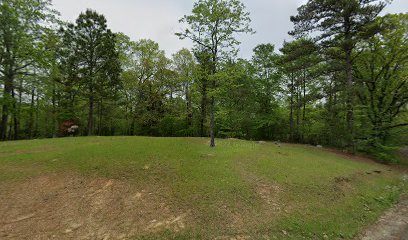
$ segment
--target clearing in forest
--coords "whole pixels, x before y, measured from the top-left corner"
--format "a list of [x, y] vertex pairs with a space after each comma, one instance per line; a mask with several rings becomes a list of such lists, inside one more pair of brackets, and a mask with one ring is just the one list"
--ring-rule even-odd
[[356, 159], [310, 146], [266, 143], [262, 144], [232, 139], [218, 141], [217, 148], [208, 148], [208, 139], [192, 138], [106, 137], [89, 137], [7, 142], [0, 143], [0, 239], [7, 239], [304, 239], [352, 239], [361, 235], [368, 225], [373, 224], [386, 209], [399, 200], [400, 194], [406, 191], [408, 185], [402, 171], [366, 160]]

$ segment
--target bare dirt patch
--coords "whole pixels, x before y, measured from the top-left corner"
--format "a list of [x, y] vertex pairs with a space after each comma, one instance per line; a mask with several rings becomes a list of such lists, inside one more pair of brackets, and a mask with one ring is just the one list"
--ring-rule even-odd
[[283, 200], [285, 193], [283, 186], [279, 184], [259, 177], [253, 174], [246, 172], [247, 173], [242, 173], [245, 179], [255, 192], [260, 204], [260, 214], [256, 214], [257, 218], [252, 221], [256, 222], [255, 225], [264, 223], [264, 221], [270, 221], [279, 217], [284, 213], [288, 213], [292, 208]]
[[254, 226], [264, 224], [269, 221], [279, 218], [283, 213], [288, 213], [292, 209], [288, 202], [284, 200], [285, 190], [283, 186], [275, 182], [260, 177], [253, 173], [249, 172], [243, 164], [244, 163], [240, 163], [236, 166], [238, 171], [242, 177], [253, 190], [258, 201], [259, 209], [257, 210], [261, 212], [251, 214], [252, 216], [256, 216], [256, 218], [252, 220]]
[[112, 179], [83, 177], [73, 174], [53, 174], [32, 178], [22, 181], [0, 183], [0, 239], [124, 239], [129, 237], [162, 231], [167, 229], [175, 232], [183, 230], [188, 224], [188, 215], [185, 211], [172, 207], [167, 200], [163, 189], [153, 184], [148, 188], [138, 188], [128, 182]]
[[275, 214], [277, 214], [282, 211], [283, 205], [280, 201], [280, 197], [282, 192], [282, 190], [280, 186], [276, 184], [272, 184], [264, 181], [259, 181], [255, 182], [255, 187], [256, 191], [263, 202], [265, 207], [271, 211], [275, 212]]
[[352, 182], [352, 181], [350, 178], [346, 177], [336, 177], [334, 180], [334, 188], [344, 196], [347, 193], [353, 189]]

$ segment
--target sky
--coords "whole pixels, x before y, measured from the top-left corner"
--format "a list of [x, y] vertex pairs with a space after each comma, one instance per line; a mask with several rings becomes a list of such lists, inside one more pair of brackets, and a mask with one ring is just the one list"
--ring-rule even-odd
[[[175, 33], [181, 31], [182, 27], [177, 21], [185, 15], [189, 15], [194, 4], [194, 0], [53, 0], [54, 8], [60, 12], [62, 20], [73, 22], [78, 16], [82, 12], [89, 8], [95, 10], [104, 15], [107, 19], [109, 28], [116, 32], [122, 32], [129, 36], [132, 40], [147, 39], [151, 39], [159, 43], [161, 49], [165, 51], [168, 57], [184, 47], [189, 49], [194, 45], [188, 40], [179, 40]], [[236, 37], [241, 41], [239, 57], [246, 58], [251, 58], [252, 54], [252, 49], [259, 44], [264, 43], [271, 43], [275, 45], [277, 49], [281, 47], [284, 40], [291, 40], [287, 32], [291, 30], [293, 26], [289, 19], [291, 15], [296, 15], [298, 6], [306, 2], [306, 0], [242, 0], [251, 16], [252, 21], [251, 26], [256, 32], [254, 35], [240, 35]], [[408, 12], [408, 0], [395, 0], [385, 9], [384, 13], [393, 13]]]

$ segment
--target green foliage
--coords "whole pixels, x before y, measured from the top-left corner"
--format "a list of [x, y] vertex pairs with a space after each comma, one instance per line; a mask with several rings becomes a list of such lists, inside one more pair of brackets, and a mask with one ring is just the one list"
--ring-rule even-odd
[[374, 33], [371, 28], [375, 19], [386, 6], [385, 2], [377, 0], [369, 0], [365, 1], [353, 0], [342, 0], [338, 1], [328, 0], [310, 0], [305, 4], [298, 8], [298, 15], [290, 17], [294, 25], [294, 30], [288, 33], [299, 38], [314, 34], [314, 40], [319, 44], [327, 59], [331, 59], [339, 65], [338, 72], [342, 72], [345, 80], [342, 85], [342, 92], [344, 92], [344, 96], [346, 127], [346, 134], [345, 138], [347, 143], [346, 147], [352, 152], [356, 151], [355, 134], [356, 129], [354, 120], [355, 116], [354, 109], [356, 103], [353, 68], [356, 55], [356, 45]]
[[228, 53], [236, 53], [237, 49], [235, 48], [239, 43], [235, 36], [236, 33], [252, 33], [254, 32], [250, 26], [251, 19], [248, 12], [245, 12], [245, 7], [243, 3], [238, 0], [198, 0], [194, 5], [192, 12], [192, 15], [184, 16], [179, 22], [188, 24], [188, 26], [183, 32], [175, 34], [182, 39], [188, 38], [198, 45], [210, 51], [213, 58], [216, 58], [218, 63], [218, 58], [222, 58], [227, 59]]
[[[47, 31], [47, 25], [51, 25], [54, 22], [52, 17], [55, 13], [50, 8], [51, 2], [47, 0], [2, 0], [0, 4], [0, 85], [3, 91], [1, 96], [2, 108], [0, 127], [0, 140], [6, 140], [10, 122], [9, 119], [11, 115], [16, 116], [20, 110], [20, 107], [16, 99], [16, 78], [22, 78], [32, 73], [34, 68], [44, 63], [44, 50], [45, 35]], [[18, 118], [15, 117], [13, 124], [13, 137], [10, 133], [10, 138], [19, 139], [19, 127]], [[22, 92], [21, 88], [18, 92]]]
[[127, 135], [211, 137], [213, 147], [215, 137], [282, 141], [331, 146], [352, 151], [356, 149], [370, 154], [386, 162], [396, 162], [395, 149], [407, 145], [407, 58], [407, 14], [378, 16], [385, 5], [380, 0], [354, 1], [311, 0], [300, 7], [297, 15], [291, 18], [295, 26], [291, 33], [296, 39], [285, 43], [278, 52], [272, 44], [266, 43], [254, 47], [252, 59], [236, 59], [238, 47], [237, 33], [252, 33], [249, 14], [239, 0], [197, 0], [191, 14], [183, 17], [180, 21], [185, 29], [176, 35], [183, 39], [191, 39], [194, 44], [193, 50], [182, 49], [168, 58], [157, 42], [147, 39], [134, 41], [122, 33], [114, 33], [108, 29], [105, 17], [89, 9], [81, 14], [74, 24], [59, 22], [57, 13], [50, 8], [50, 1], [29, 0], [1, 1], [0, 68], [1, 139], [58, 137], [69, 135], [61, 130], [64, 121], [72, 121], [79, 126], [79, 135]]
[[[235, 34], [240, 33], [255, 33], [249, 25], [251, 21], [248, 12], [245, 12], [245, 7], [243, 3], [238, 0], [199, 0], [194, 5], [191, 15], [183, 17], [180, 22], [188, 25], [184, 31], [176, 34], [181, 39], [189, 39], [193, 41], [197, 50], [207, 55], [207, 61], [209, 73], [208, 79], [206, 79], [209, 83], [208, 87], [213, 91], [208, 93], [210, 101], [210, 131], [211, 141], [210, 146], [215, 148], [215, 110], [216, 106], [215, 97], [215, 93], [217, 90], [217, 86], [222, 79], [218, 74], [223, 63], [230, 58], [236, 55], [237, 51], [236, 47], [240, 44], [237, 40]], [[206, 103], [201, 104], [206, 106]]]
[[364, 149], [364, 145], [362, 145], [363, 147], [363, 151], [367, 151], [367, 149], [369, 154], [370, 154], [380, 161], [387, 164], [392, 164], [399, 163], [400, 160], [398, 154], [399, 147], [397, 146], [387, 146], [373, 141], [374, 140], [369, 140], [369, 144]]
[[[367, 35], [361, 34], [364, 30], [386, 6], [386, 2], [378, 0], [367, 0], [363, 1], [355, 0], [310, 0], [306, 3], [298, 8], [298, 15], [294, 16], [291, 16], [290, 20], [295, 24], [294, 30], [289, 33], [293, 35], [301, 37], [313, 32], [321, 32], [316, 36], [316, 40], [322, 41], [324, 46], [330, 48], [334, 45], [329, 43], [335, 43], [335, 47], [346, 48], [352, 48], [362, 37]], [[344, 45], [338, 45], [340, 40]]]
[[367, 146], [369, 151], [373, 151], [377, 154], [381, 155], [380, 160], [387, 161], [395, 161], [395, 157], [386, 160], [387, 156], [391, 155], [392, 150], [386, 150], [386, 145], [392, 142], [392, 129], [408, 125], [406, 120], [407, 112], [406, 108], [408, 99], [408, 85], [407, 81], [408, 77], [408, 36], [407, 38], [408, 27], [407, 23], [408, 17], [407, 13], [398, 15], [387, 15], [376, 20], [381, 30], [374, 36], [366, 40], [360, 47], [361, 53], [357, 61], [355, 72], [358, 80], [358, 96], [362, 105], [362, 111], [370, 124], [364, 128], [368, 131], [362, 133], [362, 138], [368, 139], [371, 144]]
[[102, 106], [104, 100], [114, 97], [120, 85], [119, 78], [121, 70], [118, 52], [116, 48], [116, 43], [115, 36], [107, 27], [107, 22], [104, 16], [94, 11], [88, 9], [85, 13], [81, 13], [77, 19], [75, 25], [70, 23], [66, 29], [61, 29], [64, 39], [64, 43], [67, 44], [66, 49], [68, 57], [66, 61], [68, 66], [61, 66], [69, 71], [74, 69], [74, 72], [68, 73], [67, 79], [72, 78], [73, 84], [78, 86], [82, 95], [88, 98], [88, 105], [87, 135], [93, 135], [94, 131], [94, 105], [98, 103], [100, 110], [99, 118], [102, 118]]

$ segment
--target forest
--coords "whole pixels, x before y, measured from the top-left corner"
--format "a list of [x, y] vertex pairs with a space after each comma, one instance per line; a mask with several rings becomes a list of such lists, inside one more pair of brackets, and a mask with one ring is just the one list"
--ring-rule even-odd
[[180, 19], [180, 27], [184, 30], [175, 34], [181, 39], [188, 39], [194, 43], [192, 50], [185, 48], [168, 57], [156, 41], [148, 39], [135, 40], [122, 33], [108, 29], [108, 20], [103, 15], [90, 9], [84, 10], [74, 22], [63, 22], [49, 0], [0, 0], [0, 137], [1, 141], [76, 136], [149, 136], [172, 137], [211, 137], [210, 145], [214, 147], [218, 138], [231, 138], [321, 145], [341, 149], [350, 153], [361, 152], [372, 156], [383, 162], [398, 162], [398, 150], [408, 144], [408, 14], [384, 14], [386, 2], [377, 0], [354, 1], [344, 0], [311, 0], [299, 7], [296, 16], [289, 16], [294, 28], [288, 30], [293, 40], [285, 42], [279, 49], [270, 43], [261, 43], [253, 49], [252, 59], [238, 59], [239, 43], [237, 34], [257, 34], [251, 26], [251, 15], [240, 0], [197, 0], [191, 12]]

